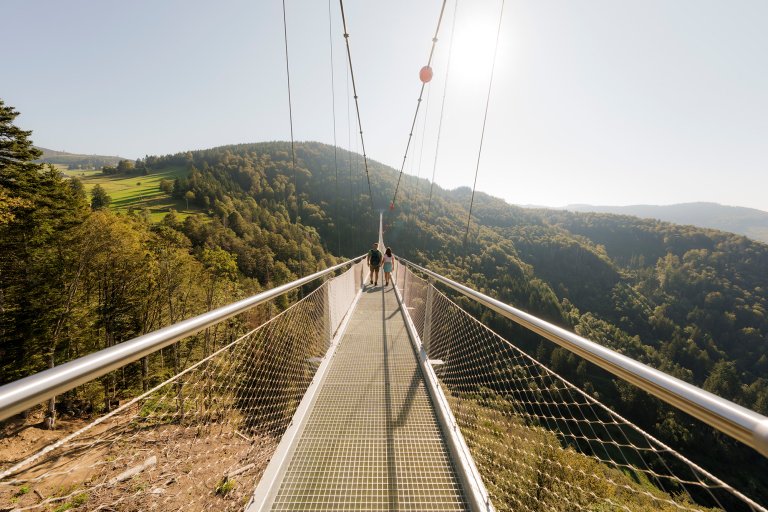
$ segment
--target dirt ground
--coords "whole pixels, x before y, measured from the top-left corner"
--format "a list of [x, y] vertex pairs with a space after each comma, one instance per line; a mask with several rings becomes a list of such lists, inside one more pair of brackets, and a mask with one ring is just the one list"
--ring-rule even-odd
[[[273, 438], [253, 437], [238, 431], [233, 424], [191, 425], [174, 424], [143, 425], [118, 417], [108, 420], [48, 453], [0, 481], [0, 512], [30, 510], [61, 512], [68, 510], [136, 511], [145, 510], [241, 510], [249, 498], [277, 445]], [[86, 425], [85, 421], [61, 421], [55, 431], [44, 430], [34, 417], [25, 422], [7, 425], [0, 439], [0, 471], [5, 471], [13, 465]]]
[[58, 421], [55, 430], [47, 430], [43, 424], [44, 415], [40, 412], [34, 412], [26, 418], [18, 416], [0, 424], [0, 471], [7, 469], [11, 465], [38, 451], [48, 445], [81, 428], [88, 423], [83, 420], [62, 419]]

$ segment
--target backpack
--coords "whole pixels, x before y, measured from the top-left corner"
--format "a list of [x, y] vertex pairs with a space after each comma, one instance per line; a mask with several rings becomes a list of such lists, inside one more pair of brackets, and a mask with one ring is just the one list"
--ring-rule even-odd
[[381, 262], [382, 257], [382, 253], [377, 249], [372, 249], [370, 252], [370, 264], [374, 266], [378, 266]]

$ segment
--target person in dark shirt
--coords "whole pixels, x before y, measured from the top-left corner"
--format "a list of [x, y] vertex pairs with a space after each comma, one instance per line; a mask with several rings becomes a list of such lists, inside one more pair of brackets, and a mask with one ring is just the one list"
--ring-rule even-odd
[[376, 286], [378, 282], [379, 269], [382, 263], [382, 253], [378, 249], [378, 243], [373, 243], [372, 249], [369, 252], [367, 258], [367, 264], [369, 265], [370, 273], [370, 284]]

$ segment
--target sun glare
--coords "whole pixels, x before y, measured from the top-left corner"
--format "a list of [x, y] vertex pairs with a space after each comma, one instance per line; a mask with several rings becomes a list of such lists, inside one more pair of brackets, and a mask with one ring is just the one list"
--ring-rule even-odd
[[468, 84], [482, 83], [487, 82], [492, 65], [498, 18], [494, 18], [492, 12], [479, 12], [462, 19], [461, 12], [457, 22], [451, 66], [453, 70], [451, 74], [461, 82]]

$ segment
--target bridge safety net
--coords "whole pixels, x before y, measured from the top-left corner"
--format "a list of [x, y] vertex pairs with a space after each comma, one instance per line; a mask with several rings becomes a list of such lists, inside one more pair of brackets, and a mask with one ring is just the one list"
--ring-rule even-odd
[[[0, 438], [0, 448], [15, 447], [15, 457], [0, 461], [0, 510], [180, 510], [242, 510], [289, 423], [333, 337], [361, 285], [363, 264], [359, 263], [346, 272], [326, 282], [299, 301], [254, 329], [255, 318], [239, 318], [228, 327], [248, 332], [211, 348], [210, 333], [201, 333], [177, 344], [183, 360], [189, 360], [184, 369], [97, 419], [83, 423], [62, 420], [62, 431], [48, 433], [24, 426]], [[71, 391], [86, 394], [94, 387], [108, 386], [110, 379], [125, 379], [138, 370], [139, 361]], [[207, 339], [210, 353], [195, 360]], [[172, 357], [169, 348], [151, 357]]]
[[675, 511], [712, 510], [766, 510], [763, 504], [757, 503], [638, 427], [588, 393], [575, 386], [481, 323], [427, 281], [404, 266], [399, 266], [397, 285], [404, 293], [404, 300], [447, 400], [496, 510], [568, 511], [573, 510]]

